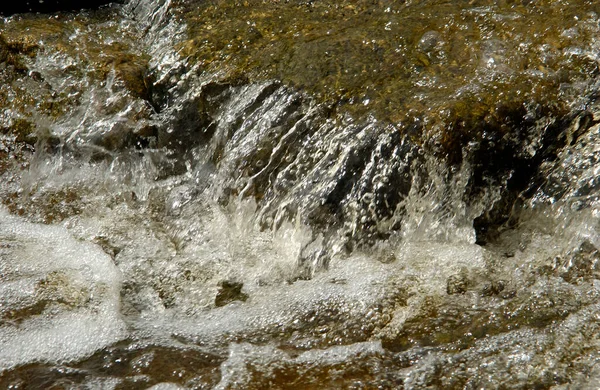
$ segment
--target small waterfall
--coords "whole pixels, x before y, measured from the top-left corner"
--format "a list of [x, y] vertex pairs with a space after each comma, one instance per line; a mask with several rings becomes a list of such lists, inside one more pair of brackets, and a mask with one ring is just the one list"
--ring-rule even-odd
[[[562, 27], [567, 48], [548, 40], [534, 56], [546, 65], [533, 68], [510, 57], [513, 43], [499, 40], [490, 26], [550, 7], [544, 4], [509, 8], [492, 2], [461, 3], [460, 21], [485, 34], [480, 37], [458, 32], [478, 55], [463, 64], [452, 64], [463, 45], [432, 31], [414, 31], [417, 63], [398, 62], [415, 81], [415, 108], [393, 119], [383, 118], [373, 95], [333, 100], [295, 84], [296, 78], [245, 75], [195, 60], [189, 51], [202, 46], [189, 35], [198, 27], [184, 24], [191, 19], [208, 30], [209, 22], [186, 17], [204, 6], [223, 18], [240, 16], [226, 4], [164, 0], [135, 0], [93, 12], [11, 17], [0, 22], [0, 297], [0, 386], [123, 388], [347, 388], [429, 388], [595, 386], [600, 380], [597, 370], [598, 296], [600, 154], [596, 64], [598, 43], [587, 36], [599, 30], [593, 9]], [[402, 11], [359, 2], [335, 10], [349, 20], [363, 6], [377, 14], [404, 15], [407, 22], [424, 17], [417, 10], [446, 9], [445, 1], [404, 3]], [[474, 76], [463, 85], [427, 72], [445, 64], [457, 80], [461, 69]], [[255, 18], [267, 18], [263, 7], [276, 7], [283, 17], [291, 6], [249, 2], [239, 5], [256, 11]], [[486, 90], [513, 82], [516, 89], [489, 104]], [[257, 26], [243, 21], [239, 36], [266, 37]], [[320, 47], [315, 25], [308, 40], [298, 38], [298, 45]], [[328, 18], [320, 4], [296, 5]], [[362, 45], [378, 54], [384, 43], [371, 40]], [[536, 48], [533, 37], [521, 37], [522, 50]], [[404, 53], [406, 42], [399, 40], [394, 56]], [[555, 64], [577, 71], [551, 73]], [[524, 75], [534, 92], [526, 92], [519, 75]], [[392, 104], [396, 92], [379, 91]], [[390, 20], [381, 30], [397, 28]], [[350, 39], [357, 33], [345, 25]]]

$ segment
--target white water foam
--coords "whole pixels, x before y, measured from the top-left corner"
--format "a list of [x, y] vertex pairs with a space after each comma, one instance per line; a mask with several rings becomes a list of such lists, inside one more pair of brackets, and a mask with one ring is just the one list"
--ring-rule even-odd
[[[0, 289], [3, 297], [2, 316], [21, 310], [25, 315], [5, 318], [0, 329], [0, 371], [33, 362], [62, 362], [74, 360], [89, 355], [98, 349], [122, 339], [127, 333], [119, 312], [120, 308], [119, 295], [121, 276], [109, 257], [94, 245], [76, 240], [63, 227], [32, 224], [10, 215], [5, 209], [0, 209], [0, 241], [2, 250], [0, 254]], [[26, 314], [28, 308], [32, 308], [33, 313]]]

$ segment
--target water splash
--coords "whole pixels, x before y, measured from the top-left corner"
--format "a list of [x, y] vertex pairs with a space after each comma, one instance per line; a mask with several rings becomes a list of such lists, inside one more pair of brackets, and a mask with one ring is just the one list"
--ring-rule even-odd
[[[49, 44], [26, 65], [49, 85], [31, 84], [31, 91], [51, 91], [70, 100], [67, 111], [51, 115], [42, 107], [30, 107], [19, 114], [37, 125], [35, 155], [2, 170], [4, 202], [16, 218], [4, 210], [0, 226], [2, 315], [0, 362], [4, 383], [12, 384], [29, 376], [69, 380], [72, 385], [244, 388], [270, 385], [329, 386], [438, 387], [558, 385], [585, 382], [580, 372], [593, 371], [598, 351], [592, 342], [598, 330], [598, 131], [596, 103], [580, 96], [569, 100], [572, 110], [563, 119], [537, 115], [538, 106], [519, 106], [506, 114], [521, 118], [518, 138], [500, 137], [493, 127], [475, 143], [458, 139], [456, 155], [444, 155], [438, 145], [444, 132], [429, 123], [386, 124], [369, 115], [360, 119], [338, 114], [332, 106], [275, 81], [236, 82], [189, 64], [175, 49], [185, 30], [173, 17], [177, 5], [170, 1], [131, 1], [113, 21], [90, 22], [88, 31], [72, 28], [68, 41], [80, 43], [71, 51]], [[139, 58], [146, 56], [142, 80], [151, 86], [136, 94], [117, 60], [94, 76], [93, 45], [111, 45], [120, 40]], [[511, 51], [502, 42], [485, 38], [477, 74], [491, 80], [513, 74]], [[424, 32], [417, 47], [443, 63], [448, 43], [440, 36]], [[595, 52], [571, 49], [563, 55], [576, 61]], [[0, 120], [11, 124], [19, 116], [5, 110]], [[483, 220], [494, 233], [483, 234], [477, 222]], [[478, 87], [476, 82], [456, 91], [457, 95]], [[493, 18], [492, 8], [472, 9]], [[586, 79], [577, 91], [594, 90]], [[553, 48], [542, 48], [553, 62]], [[569, 29], [564, 37], [575, 37], [578, 32]], [[586, 20], [580, 29], [594, 29]], [[2, 87], [15, 90], [17, 81]]]

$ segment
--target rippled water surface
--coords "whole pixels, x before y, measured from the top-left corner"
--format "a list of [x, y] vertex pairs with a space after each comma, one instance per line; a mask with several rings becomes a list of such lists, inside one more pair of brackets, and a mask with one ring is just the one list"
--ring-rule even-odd
[[204, 389], [321, 388], [445, 389], [462, 388], [595, 388], [600, 385], [599, 174], [600, 109], [598, 103], [599, 11], [594, 2], [429, 1], [385, 2], [257, 2], [135, 0], [97, 10], [49, 15], [22, 14], [0, 21], [0, 388]]

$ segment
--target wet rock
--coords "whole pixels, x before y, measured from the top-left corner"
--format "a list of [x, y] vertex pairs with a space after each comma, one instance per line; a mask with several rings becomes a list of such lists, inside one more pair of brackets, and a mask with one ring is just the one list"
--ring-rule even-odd
[[[571, 179], [595, 164], [593, 155], [577, 168], [545, 182], [547, 169], [570, 161], [560, 153], [588, 138], [597, 116], [571, 109], [568, 94], [577, 92], [575, 85], [593, 85], [598, 66], [578, 55], [592, 56], [586, 42], [598, 20], [579, 25], [580, 32], [559, 38], [551, 27], [582, 12], [573, 9], [589, 4], [528, 3], [531, 13], [518, 4], [480, 0], [458, 4], [432, 0], [424, 12], [415, 4], [355, 1], [305, 3], [248, 1], [240, 3], [188, 1], [190, 41], [182, 49], [212, 80], [194, 90], [175, 74], [156, 85], [146, 59], [127, 54], [131, 47], [104, 44], [111, 28], [95, 31], [103, 38], [88, 45], [73, 45], [67, 40], [90, 20], [10, 21], [14, 45], [0, 48], [0, 61], [11, 67], [11, 46], [25, 63], [35, 60], [38, 41], [45, 41], [44, 50], [69, 58], [85, 57], [85, 61], [64, 68], [65, 80], [90, 80], [90, 86], [109, 89], [97, 110], [107, 115], [77, 126], [79, 130], [118, 114], [137, 123], [155, 115], [157, 126], [151, 120], [139, 127], [120, 124], [97, 137], [79, 138], [73, 147], [100, 146], [107, 158], [118, 162], [133, 143], [135, 155], [148, 156], [150, 148], [165, 149], [165, 169], [155, 159], [143, 169], [159, 168], [155, 178], [189, 172], [171, 182], [126, 178], [125, 191], [134, 188], [140, 195], [116, 195], [108, 202], [111, 209], [127, 199], [138, 218], [134, 230], [147, 226], [148, 232], [177, 232], [168, 247], [179, 255], [164, 262], [172, 266], [185, 256], [185, 239], [205, 234], [199, 230], [172, 229], [168, 218], [189, 222], [176, 208], [205, 190], [153, 202], [153, 189], [185, 183], [200, 187], [205, 180], [222, 186], [225, 197], [254, 197], [262, 229], [276, 228], [286, 217], [310, 226], [319, 241], [301, 252], [296, 280], [315, 278], [315, 267], [327, 268], [325, 249], [341, 243], [335, 233], [342, 226], [351, 252], [401, 232], [404, 215], [425, 216], [420, 231], [465, 218], [467, 225], [493, 202], [495, 207], [476, 222], [480, 245], [493, 236], [489, 231], [509, 220], [534, 193], [578, 197], [573, 209], [583, 208], [598, 185], [594, 176], [570, 195]], [[356, 377], [355, 387], [400, 388], [402, 383], [372, 385], [363, 378], [375, 373], [400, 372], [408, 387], [419, 387], [417, 365], [442, 353], [490, 358], [486, 367], [500, 367], [513, 352], [496, 353], [490, 339], [505, 334], [522, 341], [531, 340], [531, 332], [522, 337], [514, 330], [537, 331], [551, 337], [554, 325], [581, 312], [585, 306], [598, 303], [593, 288], [584, 284], [596, 279], [598, 252], [590, 243], [543, 266], [530, 284], [517, 292], [499, 279], [477, 289], [485, 296], [499, 296], [506, 300], [480, 298], [467, 292], [476, 288], [477, 276], [465, 272], [448, 277], [446, 293], [419, 301], [428, 291], [426, 282], [410, 302], [403, 294], [367, 311], [351, 312], [344, 297], [313, 308], [302, 304], [293, 324], [279, 324], [236, 335], [232, 348], [243, 342], [269, 344], [264, 354], [269, 364], [239, 365], [259, 388], [293, 381], [300, 386], [318, 386], [337, 372], [339, 380], [330, 387], [348, 387], [347, 379]], [[127, 375], [122, 387], [151, 386], [155, 381], [185, 380], [200, 362], [180, 351], [140, 351], [141, 357], [106, 349], [81, 366], [88, 371], [103, 366], [102, 375]], [[151, 271], [139, 277], [140, 286], [158, 292], [157, 303], [124, 309], [131, 317], [160, 306], [191, 316], [209, 306], [213, 296], [206, 294], [203, 309], [185, 303], [196, 286], [214, 291], [214, 279], [203, 270], [189, 269], [198, 257], [177, 272], [156, 269], [161, 253], [153, 253], [137, 264]], [[296, 361], [270, 349], [274, 337], [290, 347], [316, 350], [337, 345], [343, 352], [350, 344], [377, 339], [382, 327], [384, 347], [395, 352], [413, 348], [402, 367], [374, 366], [353, 368], [346, 358], [338, 364], [307, 370], [305, 357]], [[107, 205], [77, 188], [71, 191], [13, 192], [11, 202], [31, 208], [29, 214], [53, 224], [83, 212], [88, 219]], [[50, 93], [36, 95], [47, 76], [33, 72], [27, 86], [33, 99], [16, 88], [17, 103], [11, 107], [24, 114], [39, 102], [52, 104], [39, 112], [61, 120], [82, 102], [60, 100]], [[478, 387], [476, 378], [450, 359], [429, 367], [427, 383], [430, 388]], [[241, 282], [222, 281], [213, 306], [248, 300]], [[125, 246], [122, 255], [111, 239], [98, 236], [95, 241], [108, 253], [121, 259], [131, 249]], [[27, 122], [14, 123], [5, 132], [29, 144]], [[324, 278], [326, 289], [352, 288], [353, 278]], [[208, 387], [215, 387], [226, 350], [222, 358], [210, 363]], [[38, 315], [47, 309], [33, 304], [7, 320]], [[48, 153], [63, 153], [64, 139], [48, 136]], [[155, 113], [123, 111], [133, 100], [156, 109]], [[211, 165], [211, 176], [198, 176], [195, 171], [202, 164]], [[560, 383], [552, 370], [540, 389]], [[500, 260], [510, 265], [524, 256], [513, 252]], [[64, 303], [79, 306], [78, 297], [64, 294]], [[541, 345], [520, 351], [521, 356], [539, 353]], [[63, 156], [78, 163], [88, 161], [74, 153]], [[374, 258], [383, 263], [395, 262], [393, 254]], [[141, 295], [124, 285], [122, 297]], [[581, 46], [566, 55], [559, 55], [563, 47]], [[315, 285], [317, 281], [296, 283], [293, 289]], [[279, 371], [272, 376], [262, 374], [270, 366]], [[522, 48], [511, 41], [527, 36]], [[586, 105], [593, 95], [578, 94]], [[195, 364], [178, 365], [177, 356]], [[118, 93], [127, 98], [112, 106]], [[395, 364], [387, 355], [380, 364]], [[185, 340], [185, 345], [199, 346], [197, 341]], [[201, 387], [202, 383], [185, 383], [190, 388]], [[79, 46], [98, 49], [77, 52]], [[28, 367], [17, 368], [26, 378]]]
[[[149, 388], [155, 385], [166, 382], [174, 382], [184, 384], [196, 388], [214, 388], [220, 380], [219, 366], [224, 359], [223, 357], [194, 349], [181, 349], [149, 345], [142, 346], [125, 343], [118, 343], [98, 352], [73, 365], [75, 366], [67, 370], [45, 363], [34, 363], [25, 365], [0, 376], [0, 388], [63, 388], [67, 383], [69, 387], [83, 387], [94, 386], [88, 382], [90, 375], [101, 376], [109, 370], [113, 372], [119, 372], [119, 378], [115, 378], [116, 388]], [[165, 388], [163, 384], [157, 388]]]
[[[1, 202], [12, 212], [19, 215], [27, 214], [33, 219], [40, 222], [48, 224], [59, 222], [71, 216], [80, 214], [83, 207], [81, 199], [85, 190], [80, 188], [62, 188], [47, 192], [38, 188], [34, 187], [19, 193], [13, 192], [8, 194]], [[22, 203], [25, 198], [27, 201]]]
[[514, 289], [506, 289], [499, 294], [502, 299], [506, 299], [506, 300], [514, 298], [517, 294], [517, 291]]
[[[597, 11], [596, 6], [582, 1], [566, 4], [546, 2], [517, 7], [511, 2], [500, 3], [489, 0], [452, 4], [442, 1], [433, 1], [418, 6], [407, 2], [386, 6], [363, 0], [334, 2], [325, 1], [311, 3], [310, 13], [300, 2], [271, 2], [249, 1], [243, 7], [222, 1], [217, 3], [193, 1], [183, 6], [181, 12], [189, 25], [189, 40], [182, 46], [185, 55], [211, 70], [229, 69], [230, 74], [245, 74], [251, 81], [273, 78], [309, 91], [336, 104], [344, 111], [373, 112], [396, 123], [409, 117], [402, 113], [419, 112], [441, 105], [445, 108], [453, 104], [447, 98], [454, 91], [474, 91], [478, 101], [492, 111], [502, 91], [519, 90], [524, 102], [548, 93], [554, 95], [558, 86], [551, 78], [539, 79], [526, 70], [543, 68], [547, 75], [560, 71], [567, 77], [591, 75], [589, 66], [580, 64], [585, 61], [585, 50], [579, 51], [569, 61], [562, 57], [561, 48], [577, 43], [587, 45], [592, 42], [595, 34], [593, 25], [579, 26], [576, 38], [552, 26], [562, 25], [564, 21], [588, 11]], [[493, 77], [497, 73], [511, 74], [510, 82]], [[250, 24], [246, 24], [244, 16], [250, 13], [255, 16]], [[413, 99], [415, 92], [428, 97], [421, 100]], [[548, 54], [551, 48], [557, 54], [551, 59]], [[361, 104], [365, 96], [370, 98], [367, 105]], [[505, 24], [510, 19], [511, 29], [507, 30]], [[590, 22], [594, 19], [594, 13], [590, 12]], [[224, 12], [231, 17], [220, 18]], [[526, 41], [522, 37], [536, 37]]]
[[[485, 167], [479, 163], [473, 180], [479, 182], [482, 177], [501, 177], [500, 172], [514, 172], [506, 181], [505, 191], [501, 192], [501, 197], [493, 206], [474, 221], [478, 242], [484, 244], [494, 241], [498, 236], [499, 232], [507, 227], [514, 227], [517, 223], [524, 206], [533, 198], [539, 204], [572, 197], [579, 199], [581, 207], [586, 207], [593, 198], [588, 196], [592, 190], [598, 186], [598, 182], [593, 179], [594, 174], [590, 168], [589, 162], [598, 158], [594, 149], [584, 146], [591, 144], [598, 134], [599, 128], [590, 110], [569, 112], [565, 111], [556, 118], [546, 117], [547, 126], [543, 134], [536, 134], [534, 122], [527, 120], [524, 112], [518, 115], [524, 120], [519, 120], [517, 115], [513, 120], [517, 120], [526, 138], [513, 139], [507, 144], [500, 140], [491, 140], [487, 142], [494, 150], [486, 146], [488, 158], [495, 162]], [[539, 139], [532, 150], [530, 142], [532, 137]], [[587, 183], [580, 186], [580, 182]]]
[[124, 83], [126, 88], [136, 97], [149, 101], [151, 100], [152, 90], [151, 90], [153, 81], [147, 68], [147, 64], [142, 60], [136, 59], [128, 59], [126, 60], [122, 60], [117, 64], [115, 64], [117, 73]]
[[500, 280], [493, 280], [495, 281], [485, 283], [481, 289], [481, 297], [487, 297], [496, 296], [505, 299], [511, 299], [516, 296], [517, 292], [514, 288], [509, 287], [508, 281]]
[[563, 320], [569, 315], [594, 302], [598, 295], [596, 291], [584, 296], [572, 285], [566, 283], [559, 278], [551, 278], [537, 281], [529, 290], [517, 295], [513, 289], [507, 287], [499, 294], [502, 298], [495, 307], [486, 306], [483, 299], [476, 303], [467, 299], [458, 299], [454, 296], [427, 296], [408, 317], [399, 322], [392, 320], [382, 334], [384, 348], [396, 351], [405, 350], [415, 346], [437, 346], [445, 344], [445, 348], [456, 348], [460, 350], [471, 347], [476, 340], [526, 327], [541, 328]]
[[[312, 226], [348, 226], [346, 235], [360, 245], [371, 245], [399, 228], [401, 216], [381, 229], [381, 220], [390, 219], [411, 189], [412, 177], [431, 174], [389, 160], [400, 154], [402, 160], [413, 160], [412, 149], [447, 162], [450, 171], [468, 165], [471, 171], [461, 200], [483, 210], [474, 217], [478, 244], [490, 243], [502, 225], [515, 226], [522, 203], [543, 180], [542, 163], [553, 160], [567, 142], [564, 133], [579, 113], [569, 101], [579, 95], [584, 102], [595, 98], [571, 80], [594, 84], [596, 70], [585, 64], [584, 53], [594, 49], [596, 23], [579, 24], [576, 38], [551, 27], [594, 7], [587, 4], [535, 3], [525, 8], [484, 0], [452, 7], [445, 1], [431, 1], [424, 8], [403, 3], [388, 7], [375, 6], [370, 1], [313, 3], [309, 12], [296, 2], [268, 2], [250, 1], [241, 8], [221, 1], [217, 4], [195, 1], [178, 10], [188, 22], [189, 40], [182, 44], [182, 53], [206, 72], [220, 72], [222, 80], [244, 76], [250, 83], [273, 79], [306, 92], [317, 102], [331, 106], [330, 115], [338, 119], [349, 113], [356, 119], [367, 115], [394, 126], [389, 142], [382, 141], [387, 131], [384, 125], [368, 130], [372, 138], [346, 134], [360, 140], [338, 153], [331, 153], [318, 162], [316, 149], [311, 150], [312, 161], [301, 161], [302, 170], [275, 157], [268, 163], [273, 146], [289, 126], [279, 134], [274, 130], [254, 145], [253, 152], [243, 156], [237, 169], [242, 178], [253, 177], [242, 193], [270, 206], [267, 214], [281, 204], [272, 197], [285, 198], [291, 214], [300, 210]], [[326, 164], [340, 167], [324, 191], [305, 183], [327, 182]], [[294, 203], [290, 187], [306, 199], [312, 198], [312, 205]], [[298, 139], [315, 134], [320, 126], [311, 124], [308, 130], [297, 131]], [[573, 44], [580, 48], [568, 60], [563, 49]], [[458, 175], [442, 173], [445, 182], [452, 183]], [[500, 199], [490, 202], [490, 191], [499, 191]], [[250, 25], [243, 21], [249, 11], [255, 16]], [[375, 183], [375, 177], [385, 177], [391, 183]], [[276, 180], [278, 171], [287, 174], [285, 180]], [[303, 180], [294, 180], [310, 171], [312, 176]], [[511, 30], [506, 30], [505, 21], [511, 20]], [[232, 16], [227, 19], [218, 17], [222, 12]], [[590, 22], [596, 14], [589, 12]], [[588, 125], [582, 121], [582, 132]], [[325, 133], [314, 138], [325, 139]], [[329, 132], [342, 132], [334, 127]]]
[[215, 298], [215, 306], [219, 307], [224, 306], [234, 301], [240, 301], [244, 302], [248, 299], [248, 295], [241, 291], [243, 287], [243, 283], [239, 282], [231, 281], [223, 281], [218, 284], [220, 288]]
[[37, 138], [35, 131], [35, 125], [30, 121], [23, 118], [19, 118], [13, 120], [10, 126], [4, 127], [0, 127], [0, 134], [5, 134], [14, 136], [16, 142], [22, 142], [32, 146], [36, 144]]
[[100, 246], [104, 252], [108, 254], [114, 260], [117, 255], [121, 252], [122, 248], [119, 247], [113, 244], [107, 236], [98, 236], [94, 237], [93, 242], [94, 242]]
[[505, 281], [501, 280], [496, 280], [485, 284], [484, 285], [481, 292], [482, 297], [483, 296], [490, 296], [497, 295], [504, 291], [507, 283]]
[[[116, 86], [128, 90], [128, 97], [110, 107], [107, 117], [129, 107], [133, 99], [142, 99], [146, 108], [136, 106], [137, 114], [126, 111], [134, 123], [120, 121], [81, 140], [101, 147], [91, 153], [94, 159], [109, 159], [123, 149], [167, 148], [167, 154], [152, 158], [161, 178], [184, 173], [199, 147], [206, 147], [211, 160], [228, 179], [222, 194], [253, 196], [270, 223], [300, 214], [314, 227], [334, 230], [344, 226], [349, 240], [361, 247], [385, 239], [400, 229], [402, 208], [398, 208], [409, 192], [426, 191], [426, 180], [415, 186], [412, 177], [428, 175], [421, 155], [430, 154], [447, 162], [451, 170], [468, 163], [472, 171], [463, 197], [469, 206], [486, 197], [490, 188], [506, 189], [491, 210], [486, 210], [475, 222], [479, 244], [491, 239], [496, 228], [512, 218], [524, 191], [539, 179], [539, 165], [553, 157], [568, 137], [561, 135], [570, 122], [567, 94], [557, 88], [571, 79], [593, 77], [578, 64], [561, 62], [544, 65], [564, 72], [564, 80], [533, 76], [523, 68], [539, 68], [544, 60], [534, 48], [546, 41], [567, 40], [545, 26], [550, 22], [533, 15], [531, 23], [519, 15], [514, 20], [516, 32], [496, 33], [505, 30], [499, 21], [461, 4], [458, 11], [441, 2], [433, 1], [425, 14], [410, 7], [388, 12], [365, 1], [355, 4], [319, 2], [308, 12], [296, 3], [249, 2], [244, 7], [195, 1], [173, 5], [188, 22], [189, 41], [178, 49], [205, 72], [220, 71], [185, 102], [171, 106], [180, 74], [155, 82], [147, 59], [124, 44], [82, 40], [99, 50], [82, 53], [65, 39], [81, 21], [13, 21], [7, 31], [13, 43], [21, 45], [21, 56], [35, 56], [37, 41], [70, 57], [83, 56], [93, 79], [103, 82], [114, 72]], [[62, 100], [47, 90], [40, 114], [56, 118], [80, 106], [81, 102]], [[233, 115], [222, 115], [222, 108], [243, 101], [237, 98], [261, 84], [255, 99]], [[386, 120], [372, 127], [368, 121], [347, 126], [330, 125], [348, 113]], [[542, 37], [529, 45], [526, 59], [510, 50], [516, 38], [538, 34]], [[494, 76], [498, 68], [479, 67], [483, 55], [510, 68], [511, 79]], [[483, 43], [463, 34], [466, 27], [493, 37]], [[575, 13], [572, 6], [539, 4], [539, 10], [561, 11]], [[577, 44], [587, 48], [591, 27], [586, 24], [580, 31]], [[348, 142], [347, 148], [326, 149], [342, 131]], [[573, 142], [588, 128], [585, 118], [570, 138]], [[502, 16], [514, 11], [502, 3], [495, 12]], [[256, 17], [251, 26], [242, 21], [250, 9]], [[35, 101], [16, 107], [25, 115]], [[77, 66], [68, 68], [75, 78], [83, 76]], [[443, 173], [449, 188], [456, 175]], [[215, 9], [232, 16], [225, 19], [216, 16]], [[322, 106], [321, 112], [308, 114], [316, 104]], [[153, 122], [153, 109], [160, 113], [160, 120]], [[348, 32], [340, 37], [333, 27]], [[406, 163], [420, 158], [420, 165]], [[390, 22], [381, 28], [382, 17]]]
[[467, 277], [463, 274], [455, 274], [457, 275], [452, 275], [448, 278], [447, 282], [447, 286], [446, 290], [448, 295], [463, 294], [467, 291], [469, 283]]
[[392, 252], [386, 252], [378, 254], [377, 259], [379, 261], [384, 264], [389, 264], [394, 262], [398, 260], [397, 259], [396, 255]]
[[435, 31], [428, 31], [421, 37], [418, 43], [418, 48], [422, 51], [427, 53], [435, 49], [441, 42], [441, 37], [439, 33]]
[[568, 282], [573, 283], [579, 282], [585, 280], [598, 279], [600, 268], [600, 250], [593, 244], [590, 241], [586, 240], [580, 246], [571, 256], [571, 260], [564, 266], [563, 271], [560, 276]]

